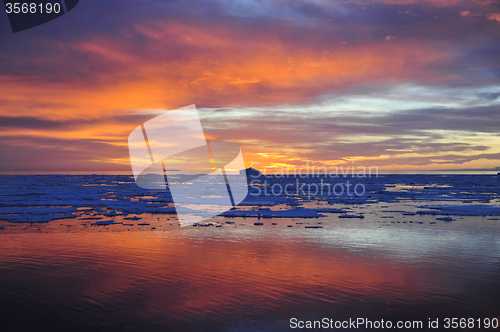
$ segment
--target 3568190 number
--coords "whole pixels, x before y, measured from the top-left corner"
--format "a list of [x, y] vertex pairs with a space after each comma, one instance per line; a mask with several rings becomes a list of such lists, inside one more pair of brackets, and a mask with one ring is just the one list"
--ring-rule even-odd
[[465, 319], [467, 318], [444, 318], [444, 328], [459, 329], [457, 328], [463, 329], [467, 328], [472, 329], [472, 328], [481, 329], [497, 329], [499, 326], [499, 322], [498, 318], [486, 318], [482, 319], [478, 318], [478, 319], [471, 318]]
[[61, 7], [60, 3], [53, 3], [55, 4], [49, 3], [44, 4], [30, 3], [6, 3], [6, 12], [9, 14], [13, 13], [15, 14], [44, 13], [50, 14], [51, 13], [58, 13], [61, 11]]

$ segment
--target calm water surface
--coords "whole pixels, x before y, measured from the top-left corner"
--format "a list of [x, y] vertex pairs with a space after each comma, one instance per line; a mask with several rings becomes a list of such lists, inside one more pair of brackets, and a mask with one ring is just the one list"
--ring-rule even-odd
[[293, 317], [304, 320], [320, 319], [326, 317], [338, 320], [361, 317], [377, 320], [417, 319], [427, 322], [428, 318], [461, 317], [500, 317], [500, 230], [491, 228], [463, 227], [451, 229], [430, 228], [396, 229], [361, 226], [346, 227], [339, 224], [320, 229], [255, 227], [251, 228], [190, 228], [160, 232], [53, 233], [43, 234], [2, 234], [0, 240], [0, 324], [3, 331], [290, 331], [289, 320]]

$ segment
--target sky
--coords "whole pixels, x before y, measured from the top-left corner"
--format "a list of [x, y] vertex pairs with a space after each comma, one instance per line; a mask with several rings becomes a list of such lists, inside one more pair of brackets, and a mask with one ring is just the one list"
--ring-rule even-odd
[[73, 10], [53, 21], [15, 34], [10, 31], [6, 14], [0, 14], [0, 171], [131, 171], [127, 143], [128, 135], [140, 124], [164, 112], [196, 104], [207, 140], [234, 142], [241, 147], [246, 165], [258, 168], [300, 167], [309, 164], [328, 167], [345, 165], [376, 166], [383, 170], [487, 169], [500, 166], [500, 2], [489, 0], [342, 0], [335, 1], [265, 0], [82, 0]]

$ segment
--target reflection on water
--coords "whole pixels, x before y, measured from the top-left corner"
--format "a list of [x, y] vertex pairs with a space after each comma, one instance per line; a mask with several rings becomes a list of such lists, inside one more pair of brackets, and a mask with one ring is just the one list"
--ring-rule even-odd
[[243, 228], [239, 229], [193, 228], [163, 232], [51, 234], [3, 234], [0, 243], [0, 312], [2, 331], [147, 331], [177, 331], [184, 330], [207, 331], [289, 331], [289, 318], [312, 320], [327, 317], [337, 320], [361, 317], [387, 320], [456, 317], [498, 317], [500, 312], [500, 232], [496, 229], [461, 228], [457, 229], [400, 229], [352, 227], [339, 226], [326, 229]]

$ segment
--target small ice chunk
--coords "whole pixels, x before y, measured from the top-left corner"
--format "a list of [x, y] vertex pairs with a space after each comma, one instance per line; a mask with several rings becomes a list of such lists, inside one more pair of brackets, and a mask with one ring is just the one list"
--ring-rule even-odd
[[364, 215], [353, 215], [346, 214], [342, 215], [339, 215], [338, 218], [356, 218], [363, 219], [364, 217]]
[[100, 226], [109, 225], [118, 224], [122, 224], [120, 223], [115, 222], [112, 220], [101, 220], [103, 221], [99, 221], [91, 224], [91, 225]]

